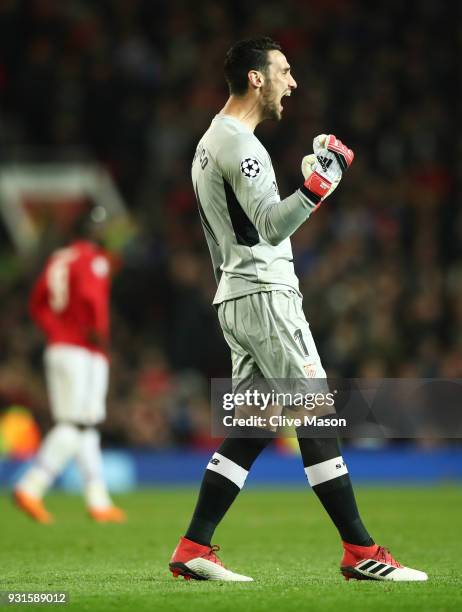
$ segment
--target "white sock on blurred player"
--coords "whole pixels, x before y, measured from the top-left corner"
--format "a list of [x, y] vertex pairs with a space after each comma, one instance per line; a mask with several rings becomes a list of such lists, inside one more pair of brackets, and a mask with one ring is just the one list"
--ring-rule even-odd
[[103, 466], [99, 431], [93, 428], [87, 428], [81, 434], [80, 446], [78, 450], [77, 457], [78, 464], [80, 468], [84, 482], [84, 491], [86, 502], [88, 507], [99, 509], [105, 509], [113, 505], [109, 495], [107, 489], [103, 476]]
[[55, 479], [64, 469], [69, 460], [75, 456], [79, 446], [81, 433], [75, 426], [69, 424], [61, 423], [54, 426], [45, 438], [38, 453], [36, 460], [32, 466], [24, 475], [20, 480], [16, 488], [21, 491], [37, 498], [42, 498]]

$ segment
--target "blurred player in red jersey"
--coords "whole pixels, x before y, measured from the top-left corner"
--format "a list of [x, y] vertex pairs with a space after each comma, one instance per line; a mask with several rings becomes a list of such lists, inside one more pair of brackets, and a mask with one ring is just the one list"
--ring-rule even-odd
[[[53, 518], [43, 505], [43, 496], [71, 459], [75, 458], [83, 476], [85, 499], [90, 516], [98, 522], [121, 522], [125, 520], [125, 513], [113, 505], [103, 478], [100, 436], [97, 426], [105, 419], [109, 371], [108, 354], [109, 332], [110, 262], [107, 252], [95, 241], [80, 238], [51, 254], [32, 290], [29, 306], [31, 317], [46, 336], [46, 348], [44, 358], [47, 387], [52, 414], [55, 424], [44, 440], [34, 463], [21, 478], [14, 491], [14, 498], [20, 508], [41, 523], [51, 523]], [[105, 216], [105, 210], [98, 206], [93, 212], [91, 219], [95, 221], [95, 214]], [[86, 227], [86, 233], [90, 233], [90, 228]]]

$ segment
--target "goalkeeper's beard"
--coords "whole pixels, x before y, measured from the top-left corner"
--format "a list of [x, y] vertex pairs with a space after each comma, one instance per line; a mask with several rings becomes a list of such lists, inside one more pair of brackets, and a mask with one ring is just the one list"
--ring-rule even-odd
[[262, 115], [263, 119], [267, 119], [279, 121], [281, 118], [281, 113], [279, 107], [280, 102], [279, 99], [276, 99], [276, 94], [273, 86], [270, 82], [262, 87]]

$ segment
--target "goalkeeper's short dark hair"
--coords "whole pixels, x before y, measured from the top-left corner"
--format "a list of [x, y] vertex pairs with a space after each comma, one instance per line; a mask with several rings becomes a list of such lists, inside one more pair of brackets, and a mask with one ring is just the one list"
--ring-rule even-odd
[[251, 70], [258, 70], [264, 73], [268, 66], [268, 52], [272, 50], [281, 50], [281, 46], [269, 37], [254, 38], [242, 40], [234, 44], [228, 51], [225, 58], [224, 67], [224, 73], [229, 88], [230, 94], [238, 95], [243, 95], [247, 92], [248, 84], [248, 72]]

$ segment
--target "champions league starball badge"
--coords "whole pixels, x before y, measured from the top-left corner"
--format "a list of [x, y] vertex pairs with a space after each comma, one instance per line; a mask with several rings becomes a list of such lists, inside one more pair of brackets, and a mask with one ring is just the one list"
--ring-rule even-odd
[[241, 161], [240, 168], [242, 173], [247, 177], [252, 179], [257, 177], [260, 172], [260, 166], [259, 162], [255, 159], [251, 158], [246, 158]]

